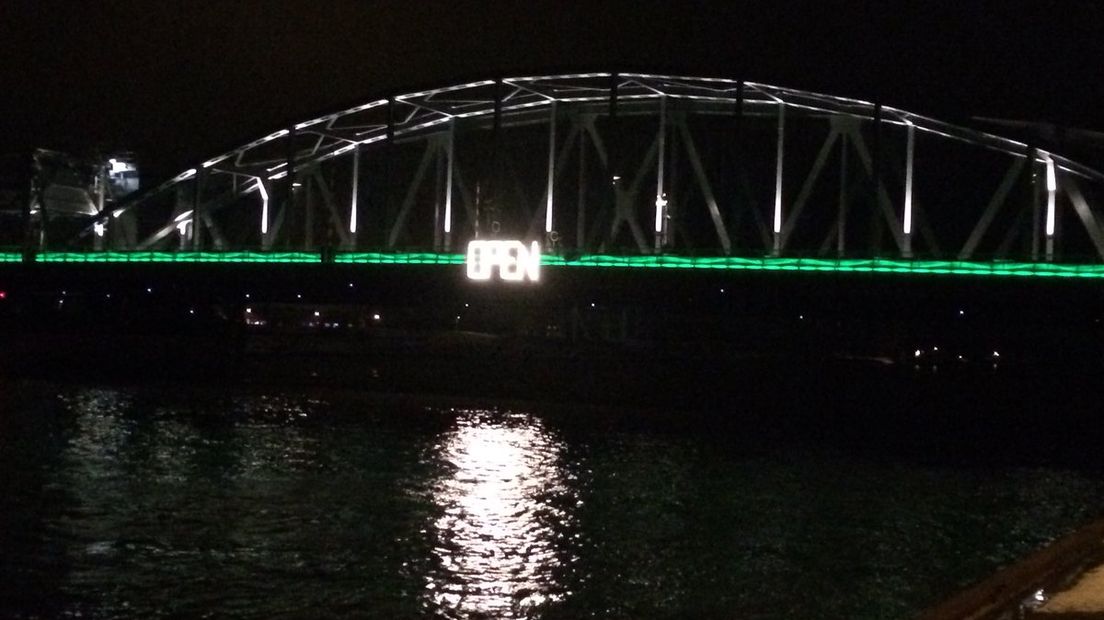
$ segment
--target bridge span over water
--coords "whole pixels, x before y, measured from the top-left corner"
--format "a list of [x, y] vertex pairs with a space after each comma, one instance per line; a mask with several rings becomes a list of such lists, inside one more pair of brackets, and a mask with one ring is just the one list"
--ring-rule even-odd
[[738, 80], [625, 73], [587, 73], [491, 79], [384, 97], [286, 127], [205, 160], [156, 187], [109, 205], [101, 200], [92, 214], [72, 217], [53, 209], [42, 182], [32, 190], [22, 230], [3, 234], [23, 247], [0, 255], [0, 262], [86, 262], [459, 264], [471, 239], [506, 239], [539, 243], [544, 267], [766, 270], [1104, 277], [1104, 173], [1043, 148], [880, 104]]

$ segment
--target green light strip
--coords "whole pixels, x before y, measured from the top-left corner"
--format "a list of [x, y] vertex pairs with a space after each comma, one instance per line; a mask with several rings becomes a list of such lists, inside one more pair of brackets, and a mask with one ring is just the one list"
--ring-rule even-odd
[[335, 258], [335, 262], [341, 264], [424, 264], [447, 265], [461, 265], [465, 263], [465, 256], [461, 254], [412, 253], [340, 253]]
[[73, 252], [45, 252], [35, 256], [36, 262], [47, 263], [316, 263], [320, 262], [320, 254], [304, 252], [227, 252], [223, 253], [209, 252], [103, 252], [95, 253]]
[[753, 271], [773, 271], [916, 274], [1041, 277], [1104, 278], [1104, 264], [1058, 264], [1050, 263], [939, 261], [876, 259], [843, 259], [707, 257], [590, 255], [571, 260], [551, 256], [542, 258], [543, 264], [553, 266], [623, 268], [706, 269]]
[[[877, 259], [753, 258], [726, 257], [639, 256], [588, 255], [571, 259], [553, 255], [543, 255], [542, 266], [555, 268], [564, 267], [672, 269], [714, 270], [915, 274], [1069, 278], [1104, 278], [1104, 264], [1068, 264], [1013, 262], [981, 262]], [[36, 255], [35, 261], [45, 263], [275, 263], [317, 264], [321, 262], [321, 254], [304, 252], [47, 252]], [[463, 254], [348, 252], [336, 254], [334, 262], [340, 264], [393, 265], [462, 265], [466, 261]], [[0, 262], [12, 263], [23, 261], [19, 253], [0, 253]]]

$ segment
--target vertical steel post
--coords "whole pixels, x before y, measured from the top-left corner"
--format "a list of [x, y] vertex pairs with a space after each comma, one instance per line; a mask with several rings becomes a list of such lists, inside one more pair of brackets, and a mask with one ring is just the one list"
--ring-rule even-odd
[[784, 102], [779, 102], [777, 132], [776, 175], [773, 224], [773, 255], [779, 255], [781, 248], [781, 236], [783, 215], [782, 210], [782, 196], [784, 149], [784, 132], [785, 106]]
[[[106, 189], [108, 178], [107, 168], [101, 163], [97, 180], [97, 213], [102, 214], [104, 210], [106, 198]], [[106, 220], [100, 220], [99, 224], [94, 225], [94, 249], [97, 251], [103, 251]]]
[[582, 252], [585, 248], [585, 235], [586, 231], [585, 210], [586, 186], [586, 134], [580, 136], [579, 143], [579, 176], [577, 214], [576, 249]]
[[33, 253], [38, 249], [34, 236], [33, 206], [39, 194], [36, 179], [36, 163], [33, 155], [19, 158], [23, 175], [22, 187], [25, 188], [25, 195], [21, 196], [22, 209], [23, 241], [22, 253], [24, 262], [29, 262], [33, 260]]
[[666, 143], [666, 95], [660, 95], [660, 116], [658, 134], [657, 169], [657, 180], [655, 204], [655, 250], [658, 254], [666, 243], [666, 207], [667, 203], [664, 185]]
[[739, 135], [743, 122], [745, 101], [745, 84], [742, 80], [737, 83], [735, 116], [736, 124], [736, 133], [738, 137]]
[[269, 195], [263, 177], [257, 177], [257, 189], [262, 201], [260, 229], [262, 236], [262, 247], [266, 247], [269, 234]]
[[913, 210], [913, 182], [915, 126], [907, 120], [907, 129], [906, 162], [903, 213], [903, 255], [907, 258], [912, 256], [912, 246], [911, 241]]
[[481, 213], [480, 215], [481, 199], [481, 185], [477, 180], [475, 188], [474, 220], [473, 225], [473, 232], [476, 239], [480, 238], [480, 221]]
[[732, 213], [733, 233], [735, 241], [739, 244], [739, 231], [740, 223], [746, 211], [753, 210], [752, 203], [749, 196], [743, 200], [743, 210], [739, 199], [740, 185], [738, 178], [741, 173], [742, 167], [745, 102], [745, 82], [741, 79], [737, 85], [733, 124], [731, 146], [726, 150], [730, 157], [726, 164], [722, 181], [724, 185], [722, 192], [732, 200]]
[[1038, 179], [1038, 150], [1030, 147], [1028, 163], [1030, 178], [1031, 219], [1031, 259], [1036, 263], [1039, 259], [1041, 241], [1040, 237], [1041, 223], [1041, 212], [1039, 202]]
[[610, 90], [608, 115], [612, 119], [616, 118], [617, 113], [619, 81], [619, 74], [613, 73], [610, 77], [609, 90]]
[[840, 135], [840, 174], [839, 197], [839, 208], [837, 228], [837, 256], [841, 258], [845, 255], [846, 226], [846, 222], [848, 202], [848, 177], [847, 173], [848, 153], [848, 134], [845, 132]]
[[[881, 190], [881, 179], [882, 149], [881, 138], [882, 106], [879, 102], [874, 105], [872, 124], [871, 164], [870, 168], [871, 180], [870, 186], [873, 209], [876, 215], [879, 203]], [[875, 239], [880, 238], [882, 225], [880, 220], [875, 215], [874, 222], [876, 226], [874, 230]], [[880, 249], [875, 242], [873, 249], [876, 253]]]
[[202, 249], [202, 233], [201, 229], [202, 223], [202, 198], [205, 170], [201, 165], [197, 170], [193, 180], [194, 184], [193, 189], [193, 206], [191, 222], [191, 250], [198, 251]]
[[378, 216], [382, 236], [381, 243], [387, 243], [387, 231], [392, 227], [388, 219], [391, 215], [392, 193], [395, 185], [396, 151], [395, 143], [396, 123], [396, 101], [393, 97], [389, 97], [387, 107], [387, 120], [384, 162], [385, 168], [382, 207]]
[[433, 237], [433, 251], [438, 252], [442, 251], [443, 225], [442, 204], [443, 200], [442, 193], [443, 189], [444, 163], [444, 151], [438, 148], [434, 156], [435, 162], [435, 168], [434, 179], [435, 183], [434, 194], [433, 225], [432, 223]]
[[450, 123], [447, 141], [446, 161], [446, 178], [444, 220], [443, 228], [444, 234], [444, 248], [446, 252], [450, 250], [451, 246], [452, 214], [453, 183], [454, 169], [455, 164], [454, 155], [455, 133], [455, 122], [453, 119]]
[[[293, 125], [289, 130], [287, 136], [286, 166], [284, 204], [280, 210], [287, 219], [286, 245], [289, 249], [293, 247], [294, 216], [295, 198], [295, 166], [296, 154], [295, 145], [297, 134], [297, 129]], [[273, 239], [270, 243], [270, 250], [272, 246]], [[278, 223], [281, 218], [277, 218]]]
[[552, 246], [549, 238], [553, 229], [553, 215], [555, 172], [556, 126], [556, 102], [552, 101], [550, 105], [549, 138], [549, 146], [547, 168], [547, 187], [545, 219], [545, 248]]
[[[303, 201], [305, 209], [304, 222], [304, 251], [311, 251], [314, 247], [314, 195], [312, 179], [311, 175], [306, 175], [301, 186], [304, 196]], [[294, 191], [294, 181], [292, 185]]]

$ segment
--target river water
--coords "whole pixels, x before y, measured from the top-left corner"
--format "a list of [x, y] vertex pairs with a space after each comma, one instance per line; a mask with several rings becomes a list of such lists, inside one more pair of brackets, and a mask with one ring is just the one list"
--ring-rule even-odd
[[276, 618], [329, 617], [579, 618], [586, 617], [904, 618], [1096, 515], [1104, 499], [1104, 480], [1088, 471], [1006, 465], [959, 468], [757, 442], [707, 429], [633, 423], [587, 410], [534, 411], [526, 407], [453, 402], [446, 405], [391, 401], [348, 395], [154, 387], [106, 389], [40, 384], [5, 384], [0, 419], [0, 617], [158, 618], [163, 617]]

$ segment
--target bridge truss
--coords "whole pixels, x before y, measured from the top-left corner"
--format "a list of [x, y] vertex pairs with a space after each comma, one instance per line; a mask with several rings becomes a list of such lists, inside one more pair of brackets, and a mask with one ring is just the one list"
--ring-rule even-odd
[[38, 251], [57, 260], [104, 260], [282, 260], [334, 260], [338, 262], [453, 262], [468, 239], [496, 237], [540, 241], [551, 262], [569, 264], [791, 268], [887, 271], [964, 270], [1098, 274], [1104, 259], [1104, 173], [1024, 143], [874, 103], [736, 80], [621, 73], [589, 73], [486, 80], [383, 98], [289, 126], [207, 160], [152, 189], [83, 221], [79, 235], [47, 234]]

